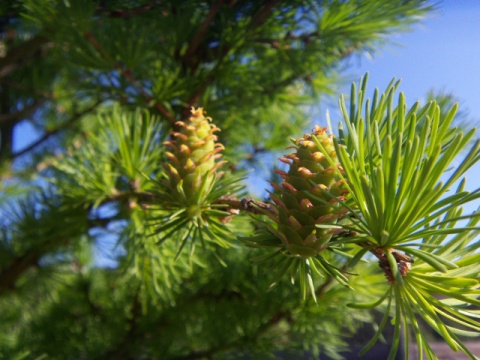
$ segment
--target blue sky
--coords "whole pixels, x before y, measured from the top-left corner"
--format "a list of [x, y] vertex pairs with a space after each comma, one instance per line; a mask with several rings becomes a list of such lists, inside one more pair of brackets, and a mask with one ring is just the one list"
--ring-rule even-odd
[[[356, 82], [367, 72], [369, 72], [368, 97], [372, 97], [373, 91], [377, 86], [381, 92], [394, 77], [402, 80], [399, 90], [405, 93], [408, 105], [412, 105], [418, 100], [424, 100], [430, 90], [441, 91], [452, 94], [459, 102], [461, 111], [466, 113], [471, 126], [480, 127], [480, 0], [446, 0], [438, 2], [436, 11], [432, 13], [419, 24], [414, 26], [411, 32], [395, 35], [390, 38], [395, 44], [384, 47], [372, 58], [367, 56], [355, 57], [348, 60], [349, 67], [346, 73], [349, 79]], [[470, 191], [480, 186], [480, 163], [467, 173], [467, 187]], [[327, 108], [331, 113], [332, 123], [339, 118], [337, 100], [327, 100], [320, 106], [323, 114]], [[349, 94], [350, 82], [339, 90], [344, 94]], [[473, 212], [478, 204], [465, 207]], [[480, 137], [478, 131], [476, 137]]]
[[[412, 32], [392, 36], [391, 40], [398, 45], [388, 45], [380, 51], [371, 59], [366, 56], [351, 59], [349, 63], [353, 67], [347, 71], [350, 78], [357, 79], [368, 71], [369, 75], [369, 89], [379, 88], [383, 90], [393, 77], [402, 79], [402, 84], [400, 88], [406, 95], [409, 104], [425, 98], [426, 93], [431, 89], [442, 90], [452, 94], [460, 100], [461, 109], [466, 110], [470, 113], [470, 117], [477, 125], [480, 121], [480, 0], [446, 0], [438, 3], [436, 11], [414, 27]], [[348, 91], [348, 85], [342, 92]]]

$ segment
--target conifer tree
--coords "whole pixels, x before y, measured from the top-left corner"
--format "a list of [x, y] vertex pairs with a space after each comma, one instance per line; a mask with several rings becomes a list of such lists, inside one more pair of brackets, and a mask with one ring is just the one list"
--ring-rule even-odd
[[[172, 359], [303, 358], [323, 356], [341, 359], [341, 353], [361, 344], [364, 355], [385, 335], [390, 345], [389, 358], [417, 343], [419, 358], [436, 359], [429, 340], [430, 328], [453, 349], [475, 358], [463, 340], [480, 334], [478, 321], [480, 257], [476, 240], [480, 212], [462, 213], [462, 206], [478, 203], [480, 190], [466, 191], [464, 173], [480, 159], [479, 145], [472, 128], [454, 126], [456, 106], [407, 104], [395, 80], [382, 92], [367, 89], [367, 76], [354, 85], [348, 99], [340, 97], [341, 120], [329, 122], [329, 128], [312, 125], [306, 109], [326, 94], [334, 94], [342, 78], [342, 60], [364, 52], [374, 53], [394, 32], [405, 31], [433, 8], [422, 0], [291, 0], [132, 1], [122, 0], [14, 0], [0, 3], [0, 156], [2, 185], [0, 255], [0, 359]], [[248, 171], [262, 166], [271, 174], [268, 199], [255, 198], [248, 190]], [[373, 334], [371, 339], [360, 336], [359, 328]], [[274, 170], [274, 159], [278, 157], [284, 166]]]

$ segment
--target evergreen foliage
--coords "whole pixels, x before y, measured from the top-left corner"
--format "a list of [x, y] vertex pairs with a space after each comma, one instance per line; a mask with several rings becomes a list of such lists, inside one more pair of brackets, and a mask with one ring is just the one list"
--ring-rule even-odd
[[[358, 53], [376, 51], [391, 33], [405, 30], [433, 8], [423, 0], [338, 0], [246, 1], [218, 0], [155, 1], [17, 0], [0, 3], [0, 159], [2, 219], [0, 237], [0, 359], [219, 359], [328, 356], [335, 359], [355, 345], [364, 345], [364, 354], [392, 328], [390, 359], [402, 345], [419, 344], [418, 358], [436, 359], [426, 326], [438, 333], [450, 347], [474, 357], [462, 340], [480, 335], [477, 308], [480, 304], [478, 235], [480, 211], [464, 214], [461, 207], [479, 202], [480, 190], [465, 191], [465, 172], [480, 159], [479, 144], [465, 122], [460, 129], [452, 125], [457, 108], [433, 101], [408, 107], [396, 81], [368, 100], [366, 77], [353, 87], [349, 100], [339, 100], [343, 119], [328, 130], [318, 127], [301, 137], [312, 126], [306, 109], [324, 94], [334, 94], [341, 78], [341, 60]], [[245, 187], [245, 171], [255, 167], [265, 153], [272, 158], [289, 145], [289, 138], [297, 139], [282, 159], [290, 169], [276, 172], [281, 182], [273, 181], [269, 200], [252, 199]], [[13, 135], [25, 136], [26, 123], [35, 130], [36, 138], [20, 149]], [[360, 326], [373, 332], [370, 342], [358, 333]]]

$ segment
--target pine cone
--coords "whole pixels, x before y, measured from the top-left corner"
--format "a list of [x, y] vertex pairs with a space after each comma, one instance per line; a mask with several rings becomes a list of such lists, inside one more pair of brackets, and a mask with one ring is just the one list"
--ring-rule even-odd
[[173, 140], [163, 143], [172, 150], [165, 152], [170, 163], [164, 165], [167, 172], [171, 189], [178, 198], [186, 207], [191, 207], [190, 211], [195, 212], [195, 209], [202, 204], [203, 200], [211, 188], [215, 180], [217, 170], [224, 162], [215, 161], [221, 157], [220, 153], [224, 148], [222, 144], [217, 143], [217, 137], [214, 133], [221, 130], [214, 125], [210, 123], [211, 118], [204, 116], [203, 108], [191, 109], [192, 115], [187, 122], [179, 121], [175, 124], [179, 127], [179, 131], [171, 133]]
[[[273, 187], [277, 190], [277, 194], [271, 194], [271, 198], [274, 203], [275, 212], [268, 215], [277, 225], [277, 229], [269, 228], [281, 241], [284, 249], [290, 255], [295, 257], [308, 258], [316, 255], [324, 249], [332, 236], [332, 228], [322, 228], [321, 225], [334, 225], [338, 220], [340, 213], [338, 199], [342, 199], [346, 192], [343, 182], [339, 177], [339, 173], [342, 169], [337, 159], [336, 153], [331, 136], [327, 135], [326, 128], [316, 126], [314, 132], [294, 141], [295, 145], [290, 147], [296, 150], [293, 154], [286, 155], [279, 160], [290, 165], [288, 172], [277, 170], [276, 172], [285, 180], [279, 185], [272, 183]], [[320, 149], [315, 142], [314, 137], [322, 144], [324, 149]]]

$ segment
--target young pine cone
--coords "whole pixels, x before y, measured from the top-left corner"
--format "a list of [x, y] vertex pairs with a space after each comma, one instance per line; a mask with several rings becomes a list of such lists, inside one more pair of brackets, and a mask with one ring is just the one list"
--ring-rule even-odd
[[[312, 134], [307, 134], [296, 140], [291, 148], [295, 149], [294, 153], [287, 155], [279, 160], [289, 165], [288, 172], [277, 170], [276, 172], [285, 180], [279, 185], [272, 183], [273, 187], [277, 190], [276, 194], [271, 194], [271, 198], [275, 205], [275, 213], [267, 214], [277, 224], [276, 228], [270, 227], [270, 231], [280, 239], [284, 250], [290, 256], [306, 258], [314, 256], [323, 250], [332, 236], [332, 229], [327, 226], [336, 224], [340, 214], [338, 199], [342, 199], [346, 192], [338, 173], [342, 170], [338, 161], [332, 138], [326, 132], [325, 128], [316, 126]], [[322, 144], [323, 149], [314, 141], [314, 137]]]
[[172, 192], [177, 199], [193, 212], [202, 204], [205, 197], [210, 191], [214, 183], [217, 176], [217, 169], [225, 162], [218, 162], [217, 159], [221, 157], [220, 153], [223, 149], [223, 145], [217, 142], [217, 137], [214, 133], [220, 129], [210, 123], [211, 118], [204, 117], [203, 108], [192, 109], [190, 117], [188, 121], [179, 121], [175, 124], [179, 127], [179, 131], [172, 133], [173, 140], [165, 142], [165, 145], [172, 150], [165, 153], [170, 163], [165, 165], [168, 174], [169, 186]]

